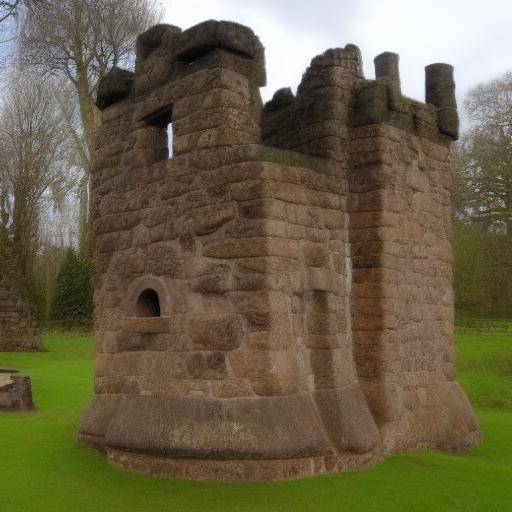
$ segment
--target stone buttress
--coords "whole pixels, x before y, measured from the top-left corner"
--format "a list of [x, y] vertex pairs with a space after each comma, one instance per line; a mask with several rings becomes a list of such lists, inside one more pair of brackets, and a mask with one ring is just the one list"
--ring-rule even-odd
[[263, 107], [258, 89], [265, 84], [264, 49], [252, 30], [234, 23], [209, 21], [186, 30], [160, 24], [139, 36], [135, 74], [116, 68], [99, 84], [98, 105], [103, 111], [103, 122], [96, 148], [92, 187], [95, 266], [95, 396], [80, 422], [78, 439], [105, 452], [111, 464], [136, 472], [183, 478], [230, 481], [272, 481], [367, 467], [392, 450], [435, 448], [463, 449], [478, 440], [480, 433], [469, 403], [453, 380], [449, 144], [458, 135], [451, 68], [439, 64], [427, 68], [427, 106], [402, 97], [395, 54], [384, 54], [376, 59], [377, 80], [363, 79], [359, 49], [351, 44], [313, 58], [295, 97], [290, 90], [281, 90]]

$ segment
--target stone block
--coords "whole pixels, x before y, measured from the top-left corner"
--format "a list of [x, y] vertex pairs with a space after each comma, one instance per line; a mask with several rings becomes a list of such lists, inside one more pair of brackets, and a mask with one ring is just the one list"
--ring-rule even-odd
[[192, 316], [189, 321], [188, 331], [194, 344], [209, 350], [219, 350], [228, 351], [233, 350], [239, 347], [247, 326], [241, 317], [237, 315], [217, 315], [208, 317]]
[[3, 370], [10, 373], [0, 373], [0, 411], [20, 412], [33, 410], [35, 408], [32, 397], [31, 381], [30, 377], [19, 376], [15, 374], [18, 370]]
[[215, 258], [244, 258], [251, 257], [272, 256], [294, 258], [298, 258], [298, 245], [296, 241], [270, 238], [255, 238], [244, 240], [227, 240], [216, 242], [206, 245], [203, 252], [205, 256]]
[[211, 352], [209, 354], [198, 352], [188, 356], [186, 366], [189, 373], [194, 379], [224, 379], [228, 374], [224, 354], [220, 352]]

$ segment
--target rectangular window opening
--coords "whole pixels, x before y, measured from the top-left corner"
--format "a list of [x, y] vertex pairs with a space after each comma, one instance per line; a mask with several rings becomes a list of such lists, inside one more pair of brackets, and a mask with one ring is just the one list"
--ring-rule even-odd
[[165, 106], [147, 118], [148, 124], [158, 129], [159, 134], [157, 138], [159, 147], [155, 149], [161, 157], [158, 159], [172, 158], [173, 154], [174, 136], [172, 122], [172, 106]]
[[169, 160], [173, 155], [173, 126], [171, 121], [167, 126], [167, 138], [168, 156]]

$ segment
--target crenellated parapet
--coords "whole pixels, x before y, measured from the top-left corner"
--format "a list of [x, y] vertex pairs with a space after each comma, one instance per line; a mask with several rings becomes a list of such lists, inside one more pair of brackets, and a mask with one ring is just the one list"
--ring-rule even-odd
[[[336, 141], [327, 137], [339, 137], [347, 126], [359, 126], [386, 123], [445, 144], [458, 138], [458, 118], [454, 92], [452, 66], [438, 64], [426, 67], [426, 104], [402, 96], [401, 89], [398, 54], [385, 52], [375, 57], [375, 80], [364, 80], [360, 50], [354, 45], [348, 45], [343, 49], [334, 49], [314, 58], [308, 70], [304, 75], [295, 98], [289, 89], [278, 90], [264, 108], [263, 123], [263, 140], [265, 144], [312, 154], [336, 156], [343, 160], [344, 156]], [[314, 125], [315, 133], [312, 141], [308, 134], [310, 125]], [[340, 90], [344, 90], [348, 95], [340, 96]], [[319, 142], [323, 139], [324, 144], [319, 148]], [[338, 121], [337, 127], [332, 125]]]
[[173, 154], [177, 156], [197, 149], [206, 150], [229, 145], [236, 138], [240, 145], [260, 142], [260, 129], [259, 124], [261, 104], [259, 89], [265, 83], [264, 50], [259, 40], [250, 29], [230, 22], [207, 21], [182, 32], [179, 28], [169, 25], [157, 25], [138, 37], [135, 74], [115, 69], [99, 84], [97, 103], [101, 109], [123, 100], [124, 108], [133, 109], [130, 120], [138, 137], [146, 141], [151, 140], [155, 141], [146, 153], [146, 163], [159, 162], [168, 152], [167, 126], [172, 122], [173, 132]]
[[447, 144], [458, 138], [458, 116], [454, 92], [455, 88], [451, 66], [442, 64], [436, 64], [426, 67], [426, 103], [422, 103], [403, 96], [401, 92], [399, 68], [399, 58], [397, 54], [386, 52], [374, 58], [376, 80], [363, 82], [354, 90], [353, 113], [351, 121], [351, 126], [359, 126], [382, 123], [389, 124], [430, 139], [436, 142]]
[[264, 49], [259, 40], [249, 28], [233, 23], [209, 20], [182, 32], [180, 28], [170, 25], [160, 24], [151, 28], [137, 38], [136, 69], [134, 74], [114, 68], [102, 82], [98, 90], [98, 106], [102, 109], [126, 97], [129, 93], [138, 99], [165, 83], [177, 80], [201, 67], [214, 67], [222, 61], [222, 65], [236, 69], [252, 79], [256, 86], [265, 86], [266, 76], [264, 62]]
[[356, 45], [348, 44], [343, 48], [331, 49], [312, 59], [310, 65], [304, 74], [298, 88], [296, 98], [288, 89], [277, 91], [272, 99], [264, 107], [262, 119], [262, 144], [317, 156], [329, 157], [339, 162], [346, 160], [346, 147], [347, 129], [350, 113], [350, 103], [353, 87], [363, 79], [361, 54]]

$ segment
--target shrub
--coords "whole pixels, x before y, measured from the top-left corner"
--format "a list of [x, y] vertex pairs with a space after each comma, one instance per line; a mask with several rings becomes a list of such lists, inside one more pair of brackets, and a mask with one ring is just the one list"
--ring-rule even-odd
[[68, 327], [78, 326], [91, 323], [93, 307], [92, 272], [92, 266], [90, 262], [80, 258], [73, 249], [69, 249], [66, 254], [60, 266], [56, 281], [55, 292], [51, 308], [50, 319], [53, 323]]
[[456, 307], [469, 310], [487, 308], [509, 308], [512, 304], [512, 237], [485, 231], [456, 222], [454, 226], [454, 282]]

